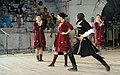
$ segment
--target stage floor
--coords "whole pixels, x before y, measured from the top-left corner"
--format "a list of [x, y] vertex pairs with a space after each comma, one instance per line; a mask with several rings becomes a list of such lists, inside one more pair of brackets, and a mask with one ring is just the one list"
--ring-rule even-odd
[[111, 71], [109, 72], [108, 73], [103, 65], [102, 65], [96, 60], [90, 56], [91, 57], [80, 58], [80, 56], [75, 56], [76, 60], [77, 60], [78, 70], [77, 72], [71, 72], [67, 70], [67, 69], [72, 67], [70, 62], [68, 58], [68, 67], [64, 67], [64, 57], [63, 55], [59, 55], [55, 65], [55, 67], [49, 67], [47, 66], [51, 63], [53, 55], [52, 52], [44, 51], [44, 55], [43, 57], [44, 61], [42, 62], [38, 62], [35, 57], [35, 54], [30, 53], [26, 54], [20, 54], [10, 55], [10, 53], [7, 57], [7, 55], [0, 55], [0, 75], [120, 75], [120, 49], [116, 49], [112, 50], [103, 50], [102, 56], [104, 56], [106, 61], [111, 67]]

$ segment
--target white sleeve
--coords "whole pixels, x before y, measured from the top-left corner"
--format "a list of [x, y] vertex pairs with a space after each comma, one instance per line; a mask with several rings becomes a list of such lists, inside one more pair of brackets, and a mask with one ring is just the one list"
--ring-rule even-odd
[[93, 29], [91, 29], [87, 31], [83, 34], [83, 37], [86, 37], [90, 35], [90, 34], [94, 32]]

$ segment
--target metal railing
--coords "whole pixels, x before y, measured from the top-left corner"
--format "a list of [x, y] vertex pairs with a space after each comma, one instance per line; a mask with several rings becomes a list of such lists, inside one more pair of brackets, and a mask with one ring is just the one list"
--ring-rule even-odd
[[10, 34], [6, 32], [2, 29], [0, 29], [2, 33], [6, 34], [5, 35], [4, 38], [6, 38], [2, 40], [4, 41], [3, 48], [5, 54], [6, 52], [8, 56], [8, 51], [7, 46], [8, 48], [7, 39], [7, 38]]
[[[1, 41], [3, 41], [3, 42], [1, 42], [1, 44], [0, 44], [3, 47], [3, 54], [7, 54], [8, 55], [8, 54], [11, 54], [14, 55], [15, 53], [26, 53], [29, 50], [29, 52], [33, 53], [35, 51], [33, 51], [32, 44], [31, 43], [32, 40], [31, 39], [32, 38], [32, 35], [31, 35], [33, 33], [27, 32], [27, 35], [26, 36], [28, 35], [27, 39], [28, 39], [28, 42], [30, 45], [26, 47], [21, 47], [22, 44], [23, 44], [23, 42], [21, 42], [22, 40], [21, 39], [23, 39], [23, 38], [21, 38], [21, 36], [20, 35], [23, 35], [21, 33], [12, 33], [10, 32], [10, 33], [8, 33], [9, 32], [3, 29], [0, 29], [1, 32], [2, 32], [3, 35], [2, 34]], [[14, 34], [19, 34], [19, 35], [15, 35], [18, 38], [18, 41], [17, 41], [18, 43], [15, 43], [14, 41], [16, 41], [16, 39], [14, 40], [14, 37], [13, 36], [14, 36]], [[14, 43], [13, 45], [10, 42]], [[24, 33], [23, 34], [26, 34], [26, 32]], [[18, 44], [15, 46], [15, 44]], [[13, 42], [11, 40], [13, 40]], [[23, 51], [21, 52], [21, 51]], [[13, 38], [12, 37], [13, 37]]]

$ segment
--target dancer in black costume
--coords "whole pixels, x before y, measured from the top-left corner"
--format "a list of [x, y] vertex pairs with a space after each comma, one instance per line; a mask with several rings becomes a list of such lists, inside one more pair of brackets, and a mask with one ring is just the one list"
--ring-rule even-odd
[[93, 32], [93, 30], [91, 26], [89, 24], [84, 18], [84, 14], [82, 13], [78, 13], [77, 18], [78, 20], [76, 24], [77, 24], [77, 43], [75, 43], [73, 47], [69, 50], [68, 54], [73, 67], [68, 69], [70, 71], [77, 71], [78, 69], [77, 70], [76, 60], [75, 62], [74, 54], [81, 55], [81, 57], [83, 57], [90, 56], [90, 55], [94, 57], [96, 59], [101, 63], [103, 64], [101, 65], [104, 65], [107, 71], [110, 71], [110, 67], [103, 59], [100, 55], [96, 54], [98, 52], [96, 51], [100, 51], [90, 42], [90, 40], [86, 37]]

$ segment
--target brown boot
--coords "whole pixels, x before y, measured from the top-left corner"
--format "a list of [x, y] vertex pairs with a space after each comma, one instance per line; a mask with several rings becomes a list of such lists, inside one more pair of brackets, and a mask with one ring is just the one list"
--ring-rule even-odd
[[54, 57], [52, 62], [49, 66], [48, 64], [49, 67], [54, 67], [54, 65], [58, 56], [59, 55], [54, 55]]

